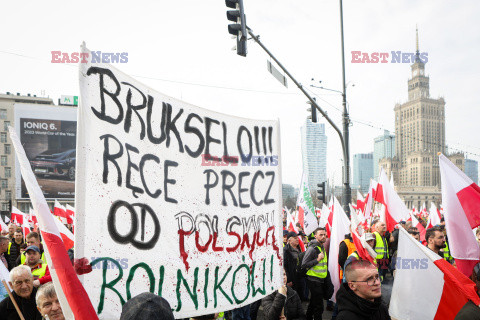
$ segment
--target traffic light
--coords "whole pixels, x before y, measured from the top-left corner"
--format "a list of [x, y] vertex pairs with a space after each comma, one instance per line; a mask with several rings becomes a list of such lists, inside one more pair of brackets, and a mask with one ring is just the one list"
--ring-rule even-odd
[[[306, 110], [310, 112], [311, 112], [311, 116], [307, 117], [314, 123], [317, 123], [318, 121], [317, 116], [317, 112], [316, 107], [311, 103], [313, 102], [309, 101], [306, 103], [311, 105], [311, 107]], [[312, 99], [316, 101], [316, 98], [314, 98]]]
[[323, 202], [324, 204], [326, 201], [326, 196], [325, 192], [326, 192], [325, 186], [325, 182], [323, 182], [318, 184], [317, 185], [318, 188], [317, 193], [318, 194], [317, 199]]
[[227, 10], [227, 19], [231, 21], [235, 22], [235, 24], [228, 24], [228, 32], [233, 35], [235, 35], [237, 40], [237, 44], [236, 48], [237, 50], [237, 54], [246, 57], [247, 53], [247, 35], [246, 18], [244, 13], [243, 0], [225, 0], [226, 6], [230, 8], [237, 9], [235, 10]]

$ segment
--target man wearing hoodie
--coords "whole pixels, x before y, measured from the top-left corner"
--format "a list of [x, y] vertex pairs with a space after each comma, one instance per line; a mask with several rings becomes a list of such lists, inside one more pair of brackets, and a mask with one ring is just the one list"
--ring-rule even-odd
[[315, 240], [310, 242], [308, 248], [302, 261], [302, 268], [308, 270], [306, 274], [307, 278], [307, 285], [311, 294], [310, 302], [307, 309], [306, 316], [307, 320], [321, 320], [324, 308], [323, 304], [323, 300], [326, 294], [325, 289], [326, 288], [325, 283], [329, 280], [328, 273], [328, 264], [327, 255], [323, 246], [326, 240], [326, 232], [325, 228], [317, 228], [314, 232]]
[[363, 260], [354, 260], [345, 266], [345, 272], [346, 282], [341, 285], [336, 295], [336, 299], [339, 311], [336, 320], [391, 320], [386, 307], [381, 300], [381, 285], [377, 267], [369, 261]]

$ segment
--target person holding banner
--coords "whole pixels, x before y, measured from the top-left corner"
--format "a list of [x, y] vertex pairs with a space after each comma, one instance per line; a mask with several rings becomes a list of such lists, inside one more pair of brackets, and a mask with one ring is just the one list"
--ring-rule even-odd
[[35, 297], [37, 289], [33, 287], [33, 276], [29, 267], [22, 265], [12, 269], [10, 273], [10, 285], [13, 289], [13, 291], [9, 297], [0, 302], [0, 314], [2, 320], [20, 320], [19, 312], [20, 312], [25, 320], [41, 320], [42, 316], [36, 308]]
[[287, 276], [284, 272], [284, 285], [268, 296], [262, 299], [262, 306], [265, 320], [292, 320], [296, 319], [301, 320], [305, 320], [306, 318], [305, 312], [302, 306], [300, 298], [296, 291], [287, 286]]

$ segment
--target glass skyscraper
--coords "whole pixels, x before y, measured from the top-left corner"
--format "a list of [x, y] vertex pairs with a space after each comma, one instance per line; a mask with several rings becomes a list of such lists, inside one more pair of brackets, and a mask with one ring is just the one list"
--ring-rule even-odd
[[325, 133], [325, 124], [321, 123], [313, 123], [310, 119], [306, 119], [305, 123], [301, 128], [301, 142], [302, 150], [303, 170], [308, 176], [310, 191], [313, 192], [317, 189], [317, 184], [327, 180], [327, 137]]

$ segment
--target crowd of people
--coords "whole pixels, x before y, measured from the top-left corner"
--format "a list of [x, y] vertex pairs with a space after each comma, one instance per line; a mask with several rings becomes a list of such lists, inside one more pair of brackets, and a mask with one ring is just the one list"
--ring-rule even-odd
[[[309, 301], [305, 314], [305, 320], [315, 320], [322, 319], [325, 305], [332, 313], [332, 320], [354, 319], [390, 319], [387, 299], [382, 299], [382, 285], [388, 277], [394, 278], [395, 272], [395, 266], [399, 235], [399, 228], [403, 228], [418, 241], [454, 266], [455, 262], [449, 251], [448, 239], [446, 235], [445, 222], [443, 217], [439, 225], [427, 229], [421, 241], [419, 229], [412, 227], [411, 221], [402, 221], [394, 231], [389, 234], [385, 222], [378, 219], [371, 222], [371, 226], [365, 232], [363, 236], [366, 242], [376, 253], [374, 263], [360, 258], [352, 239], [351, 234], [346, 234], [338, 249], [338, 263], [341, 269], [339, 277], [341, 285], [336, 294], [336, 303], [332, 304], [330, 300], [333, 293], [333, 288], [328, 267], [328, 259], [330, 247], [330, 242], [325, 228], [317, 228], [309, 237], [304, 233], [301, 225], [297, 223], [296, 227], [298, 232], [284, 230], [284, 263], [286, 275], [286, 285], [296, 292], [299, 298], [304, 301]], [[480, 308], [467, 303], [455, 319], [480, 319]], [[474, 269], [471, 278], [477, 285], [477, 294], [480, 294], [480, 263]], [[475, 232], [480, 246], [480, 228]], [[300, 241], [304, 244], [306, 251], [302, 252]]]
[[[284, 284], [276, 291], [255, 303], [230, 311], [217, 314], [204, 315], [193, 319], [202, 320], [256, 320], [261, 306], [264, 320], [323, 320], [325, 305], [332, 313], [332, 320], [390, 319], [388, 312], [388, 301], [382, 298], [382, 283], [388, 277], [394, 277], [395, 271], [396, 252], [398, 247], [399, 229], [389, 233], [384, 222], [375, 219], [363, 235], [367, 244], [375, 250], [376, 255], [374, 263], [361, 259], [350, 234], [346, 234], [338, 249], [338, 263], [341, 268], [339, 277], [341, 285], [336, 294], [336, 304], [330, 303], [334, 290], [328, 265], [330, 242], [325, 228], [320, 227], [307, 237], [299, 223], [297, 227], [298, 233], [284, 230], [283, 239], [284, 275]], [[50, 319], [63, 320], [64, 316], [53, 285], [39, 233], [31, 231], [25, 238], [21, 229], [11, 223], [7, 232], [2, 232], [0, 239], [0, 261], [10, 272], [9, 286], [14, 290], [9, 296], [7, 289], [0, 291], [0, 320], [20, 319], [19, 314], [23, 315], [24, 319]], [[166, 300], [154, 294], [143, 293], [128, 301], [123, 307], [121, 319], [152, 319], [157, 318], [174, 319], [170, 306]], [[444, 219], [441, 224], [426, 230], [423, 243], [428, 248], [453, 265], [456, 264], [449, 251]], [[480, 319], [480, 307], [468, 303], [455, 319]], [[419, 231], [411, 226], [411, 221], [399, 223], [398, 228], [403, 228], [420, 242]], [[480, 289], [480, 263], [475, 267], [471, 278]], [[480, 243], [480, 228], [476, 233]], [[69, 253], [73, 264], [73, 253], [70, 249]]]

